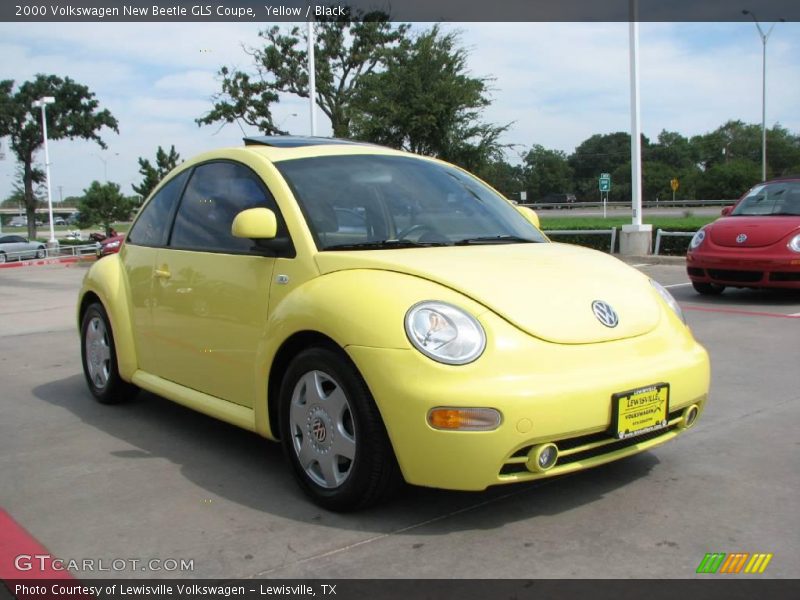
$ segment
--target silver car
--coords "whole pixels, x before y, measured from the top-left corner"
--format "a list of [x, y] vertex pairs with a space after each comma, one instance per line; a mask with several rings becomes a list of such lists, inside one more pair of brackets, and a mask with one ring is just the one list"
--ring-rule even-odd
[[27, 258], [44, 258], [46, 255], [45, 245], [40, 242], [31, 242], [27, 239], [18, 235], [2, 235], [0, 238], [0, 263], [4, 263], [10, 260], [21, 260]]

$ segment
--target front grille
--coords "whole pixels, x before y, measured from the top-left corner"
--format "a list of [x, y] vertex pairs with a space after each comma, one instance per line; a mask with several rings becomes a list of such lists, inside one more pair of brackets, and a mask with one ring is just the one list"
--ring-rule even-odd
[[779, 282], [785, 282], [800, 281], [800, 272], [774, 272], [770, 274], [770, 281]]
[[704, 277], [705, 275], [705, 270], [701, 268], [693, 267], [689, 267], [688, 266], [687, 271], [690, 276]]
[[709, 276], [715, 279], [734, 282], [748, 282], [752, 283], [761, 281], [763, 277], [763, 271], [744, 271], [734, 270], [712, 269], [708, 269]]
[[[560, 440], [554, 442], [559, 449], [559, 456], [554, 468], [590, 458], [607, 454], [632, 446], [639, 443], [655, 439], [676, 429], [684, 409], [669, 412], [669, 427], [631, 438], [620, 440], [610, 435], [607, 431]], [[514, 452], [500, 470], [500, 475], [530, 474], [525, 464], [528, 454], [535, 445], [531, 444]], [[564, 456], [560, 454], [584, 446], [588, 448]]]

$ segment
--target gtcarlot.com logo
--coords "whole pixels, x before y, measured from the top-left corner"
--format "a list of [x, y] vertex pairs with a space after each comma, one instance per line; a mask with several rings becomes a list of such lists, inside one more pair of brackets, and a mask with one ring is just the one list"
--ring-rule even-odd
[[17, 571], [25, 572], [36, 571], [49, 571], [47, 570], [82, 572], [112, 571], [116, 572], [132, 570], [137, 571], [155, 571], [182, 572], [194, 570], [194, 560], [168, 558], [164, 559], [156, 558], [125, 558], [97, 559], [93, 558], [67, 559], [55, 557], [49, 554], [22, 554], [15, 557], [14, 564]]
[[759, 574], [764, 573], [773, 556], [773, 553], [732, 553], [728, 554], [720, 552], [718, 553], [707, 553], [696, 570], [697, 574]]

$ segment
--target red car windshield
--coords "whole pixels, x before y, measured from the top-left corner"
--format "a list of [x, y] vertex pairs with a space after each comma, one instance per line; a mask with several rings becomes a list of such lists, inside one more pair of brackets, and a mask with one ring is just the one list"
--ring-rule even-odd
[[782, 181], [758, 185], [752, 188], [731, 213], [731, 216], [754, 216], [777, 215], [789, 215], [800, 216], [800, 181]]

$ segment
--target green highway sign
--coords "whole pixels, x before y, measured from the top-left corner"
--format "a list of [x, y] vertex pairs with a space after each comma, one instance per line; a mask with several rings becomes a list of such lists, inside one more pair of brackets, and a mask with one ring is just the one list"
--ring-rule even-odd
[[599, 178], [599, 192], [609, 192], [611, 188], [611, 177], [609, 173], [602, 173]]

